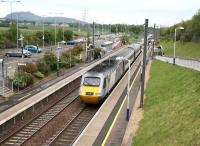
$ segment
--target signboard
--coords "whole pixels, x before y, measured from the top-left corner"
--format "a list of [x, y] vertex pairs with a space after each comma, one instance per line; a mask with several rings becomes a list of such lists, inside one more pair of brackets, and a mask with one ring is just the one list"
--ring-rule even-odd
[[26, 63], [18, 63], [18, 66], [26, 66]]

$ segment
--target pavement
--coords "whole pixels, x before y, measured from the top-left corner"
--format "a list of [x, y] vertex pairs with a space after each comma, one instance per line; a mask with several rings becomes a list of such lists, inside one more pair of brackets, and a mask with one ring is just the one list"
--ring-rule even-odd
[[[194, 60], [190, 59], [192, 60], [189, 59], [177, 58], [176, 57], [175, 62], [176, 65], [188, 68], [195, 70], [200, 71], [200, 61]], [[173, 64], [173, 57], [159, 56], [155, 56], [155, 59], [166, 62]]]

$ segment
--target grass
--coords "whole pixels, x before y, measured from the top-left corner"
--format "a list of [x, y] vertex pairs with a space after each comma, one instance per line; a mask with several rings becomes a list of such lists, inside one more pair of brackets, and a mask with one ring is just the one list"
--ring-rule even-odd
[[200, 81], [200, 74], [199, 72], [161, 62], [159, 61], [154, 61], [152, 65], [151, 72], [151, 77], [147, 85], [147, 88], [145, 92], [147, 99], [146, 97], [144, 108], [144, 119], [140, 122], [140, 127], [136, 135], [133, 139], [134, 141], [133, 145], [136, 146], [200, 146]]
[[0, 27], [0, 31], [1, 31], [4, 30], [2, 31], [8, 30], [8, 27]]
[[[186, 42], [180, 43], [182, 42], [178, 41], [176, 43], [176, 56], [189, 58], [200, 59], [200, 42], [197, 43], [193, 42]], [[172, 41], [167, 41], [169, 42], [163, 42], [159, 43], [163, 46], [165, 54], [166, 55], [173, 56], [173, 50], [174, 52], [173, 43]]]

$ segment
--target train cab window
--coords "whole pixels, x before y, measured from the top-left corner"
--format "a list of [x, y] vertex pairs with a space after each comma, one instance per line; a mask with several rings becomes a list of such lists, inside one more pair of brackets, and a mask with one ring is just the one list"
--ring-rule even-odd
[[100, 84], [100, 78], [98, 77], [85, 77], [84, 80], [83, 85], [88, 86], [99, 86]]
[[106, 79], [104, 79], [103, 88], [106, 88]]

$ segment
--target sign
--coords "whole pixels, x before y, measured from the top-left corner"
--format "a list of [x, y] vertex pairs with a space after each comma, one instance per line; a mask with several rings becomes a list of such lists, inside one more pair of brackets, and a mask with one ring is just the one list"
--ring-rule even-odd
[[18, 63], [18, 66], [26, 66], [26, 63]]

